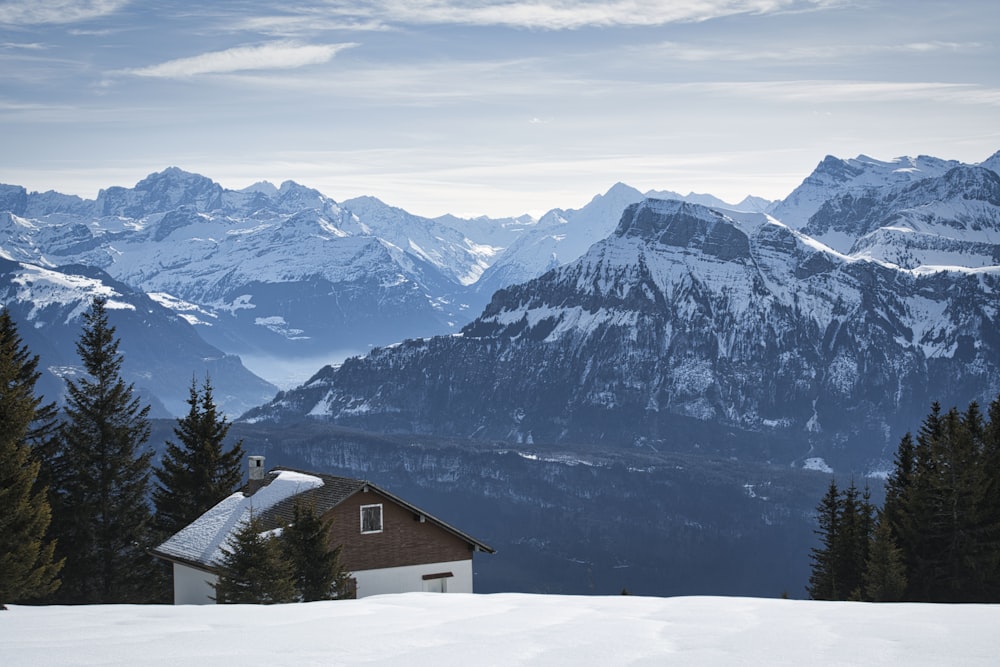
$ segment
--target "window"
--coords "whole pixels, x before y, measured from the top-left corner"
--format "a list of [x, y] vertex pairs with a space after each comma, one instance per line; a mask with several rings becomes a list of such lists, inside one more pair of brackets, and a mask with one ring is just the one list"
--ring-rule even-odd
[[383, 528], [382, 515], [382, 504], [374, 504], [372, 505], [364, 505], [360, 507], [361, 527], [361, 533], [375, 533], [382, 532]]

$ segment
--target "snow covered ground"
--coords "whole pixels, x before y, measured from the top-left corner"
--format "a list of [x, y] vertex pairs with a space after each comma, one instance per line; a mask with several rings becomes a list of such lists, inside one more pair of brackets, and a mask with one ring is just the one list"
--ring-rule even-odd
[[995, 665], [1000, 659], [1000, 606], [837, 603], [767, 599], [708, 597], [652, 598], [630, 596], [582, 597], [511, 594], [477, 595], [401, 594], [352, 601], [266, 606], [169, 606], [13, 607], [0, 614], [0, 663], [6, 666], [77, 665], [225, 665], [278, 667], [284, 665], [666, 665]]

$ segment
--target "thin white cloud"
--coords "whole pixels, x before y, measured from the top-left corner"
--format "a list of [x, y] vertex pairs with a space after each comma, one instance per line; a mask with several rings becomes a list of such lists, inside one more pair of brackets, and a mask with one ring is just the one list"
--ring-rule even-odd
[[963, 44], [949, 42], [930, 41], [898, 44], [872, 45], [848, 44], [816, 45], [766, 49], [757, 48], [713, 47], [687, 43], [666, 42], [654, 47], [653, 52], [660, 56], [683, 61], [700, 62], [727, 61], [731, 62], [778, 61], [801, 63], [832, 60], [859, 59], [882, 53], [931, 53], [943, 51], [954, 52], [967, 52], [983, 49], [983, 44], [976, 42]]
[[26, 43], [6, 42], [4, 43], [0, 43], [0, 49], [7, 50], [24, 50], [33, 51], [44, 50], [48, 48], [45, 44], [34, 42], [36, 43]]
[[841, 4], [841, 0], [373, 0], [366, 2], [332, 2], [315, 6], [321, 15], [348, 17], [358, 21], [358, 25], [369, 26], [383, 22], [389, 24], [443, 24], [497, 26], [554, 30], [575, 29], [586, 27], [637, 26], [654, 26], [680, 22], [694, 22], [741, 14], [761, 14], [785, 11], [811, 10]]
[[164, 78], [185, 78], [200, 75], [230, 73], [245, 71], [284, 70], [325, 63], [331, 60], [338, 52], [357, 45], [353, 43], [327, 44], [301, 44], [289, 42], [277, 42], [263, 45], [238, 47], [168, 61], [147, 67], [123, 70], [122, 73], [143, 77]]
[[301, 13], [285, 15], [268, 15], [252, 16], [236, 20], [223, 26], [222, 29], [232, 32], [254, 32], [270, 36], [290, 38], [325, 31], [384, 31], [389, 28], [384, 22], [360, 16], [331, 16], [327, 13], [303, 7]]
[[1000, 89], [975, 84], [935, 82], [906, 82], [799, 80], [798, 81], [728, 82], [678, 84], [674, 87], [720, 94], [734, 94], [787, 102], [807, 102], [819, 104], [843, 102], [882, 102], [923, 101], [1000, 106]]
[[2, 0], [0, 4], [0, 24], [17, 25], [52, 24], [68, 24], [100, 17], [114, 13], [129, 3], [129, 0]]
[[582, 2], [574, 0], [523, 0], [503, 1], [449, 0], [387, 0], [381, 4], [386, 14], [396, 20], [415, 23], [442, 23], [484, 25], [503, 25], [516, 27], [552, 29], [571, 29], [589, 26], [651, 26], [679, 22], [694, 22], [738, 14], [760, 14], [790, 9], [796, 6], [820, 4], [816, 2], [797, 0], [683, 0], [667, 2], [660, 0], [598, 0]]

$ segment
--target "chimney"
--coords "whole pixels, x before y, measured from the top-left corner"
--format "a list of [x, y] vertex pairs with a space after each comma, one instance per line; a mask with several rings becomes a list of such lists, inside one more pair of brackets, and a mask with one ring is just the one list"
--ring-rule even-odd
[[248, 461], [249, 471], [247, 489], [247, 496], [251, 496], [263, 486], [265, 470], [264, 465], [264, 456], [249, 456]]

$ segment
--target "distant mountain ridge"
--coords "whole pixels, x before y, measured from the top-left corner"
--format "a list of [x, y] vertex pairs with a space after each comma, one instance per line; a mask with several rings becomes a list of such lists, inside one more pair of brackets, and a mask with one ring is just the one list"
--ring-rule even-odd
[[[837, 175], [844, 188], [832, 189], [799, 231], [766, 214], [722, 211], [684, 202], [647, 200], [629, 206], [614, 233], [578, 259], [527, 282], [499, 290], [484, 311], [457, 336], [411, 341], [322, 369], [304, 385], [247, 414], [248, 421], [320, 419], [355, 428], [527, 442], [602, 443], [606, 446], [714, 447], [724, 454], [798, 463], [822, 456], [837, 466], [874, 470], [885, 464], [902, 429], [909, 428], [935, 399], [959, 405], [1000, 394], [1000, 267], [996, 261], [1000, 215], [995, 194], [1000, 177], [990, 169], [922, 160], [942, 173], [922, 179], [850, 164], [837, 171], [828, 157], [816, 170]], [[856, 255], [839, 251], [807, 234], [809, 230], [853, 236]], [[905, 229], [882, 244], [881, 256], [874, 255], [871, 235]], [[868, 218], [841, 203], [864, 197]], [[933, 238], [951, 250], [931, 252], [921, 239]], [[802, 189], [815, 191], [821, 177], [808, 178]], [[890, 249], [908, 262], [889, 263]]]
[[287, 181], [278, 186], [262, 181], [242, 190], [228, 190], [208, 178], [172, 167], [145, 177], [133, 187], [108, 187], [93, 200], [51, 192], [29, 193], [20, 186], [0, 185], [0, 248], [15, 260], [47, 269], [69, 264], [92, 266], [145, 293], [195, 326], [208, 342], [228, 353], [262, 361], [265, 370], [316, 361], [315, 365], [400, 339], [458, 330], [481, 310], [495, 289], [535, 277], [553, 266], [573, 260], [613, 229], [625, 206], [643, 195], [620, 184], [578, 211], [554, 210], [537, 221], [526, 216], [508, 219], [422, 218], [368, 196], [338, 203], [318, 191]]
[[82, 331], [81, 317], [95, 296], [107, 299], [109, 323], [115, 327], [123, 357], [123, 376], [152, 407], [151, 416], [162, 417], [184, 414], [187, 409], [185, 398], [192, 381], [203, 382], [207, 377], [212, 381], [216, 402], [224, 412], [236, 415], [272, 397], [277, 388], [246, 370], [237, 356], [228, 354], [205, 342], [187, 322], [146, 295], [115, 280], [99, 269], [80, 265], [49, 268], [14, 261], [0, 253], [0, 299], [19, 326], [19, 333], [32, 352], [40, 356], [44, 372], [39, 381], [39, 392], [49, 400], [59, 400], [66, 390], [62, 378], [85, 372], [74, 346]]
[[[579, 209], [554, 209], [537, 220], [524, 216], [506, 219], [421, 218], [367, 196], [338, 203], [313, 189], [288, 181], [278, 186], [262, 181], [242, 190], [228, 190], [208, 178], [172, 167], [150, 175], [132, 187], [108, 187], [93, 200], [52, 192], [30, 193], [20, 186], [0, 185], [0, 252], [24, 267], [52, 270], [68, 265], [96, 267], [120, 284], [148, 295], [156, 305], [173, 311], [221, 354], [254, 359], [254, 369], [315, 368], [395, 341], [459, 332], [481, 312], [496, 293], [570, 264], [615, 230], [625, 209], [653, 194], [710, 204], [737, 217], [763, 210], [798, 221], [790, 226], [850, 257], [911, 268], [956, 264], [984, 268], [995, 264], [996, 246], [988, 231], [996, 209], [993, 194], [967, 200], [947, 193], [970, 190], [972, 173], [979, 173], [980, 189], [989, 194], [1000, 157], [994, 156], [975, 167], [929, 157], [882, 162], [861, 155], [853, 161], [827, 157], [788, 199], [773, 204], [751, 197], [732, 207], [708, 195], [638, 191], [620, 182]], [[29, 314], [30, 291], [14, 289]], [[941, 177], [957, 167], [952, 184], [924, 179]], [[890, 202], [880, 194], [886, 188], [896, 188]]]

